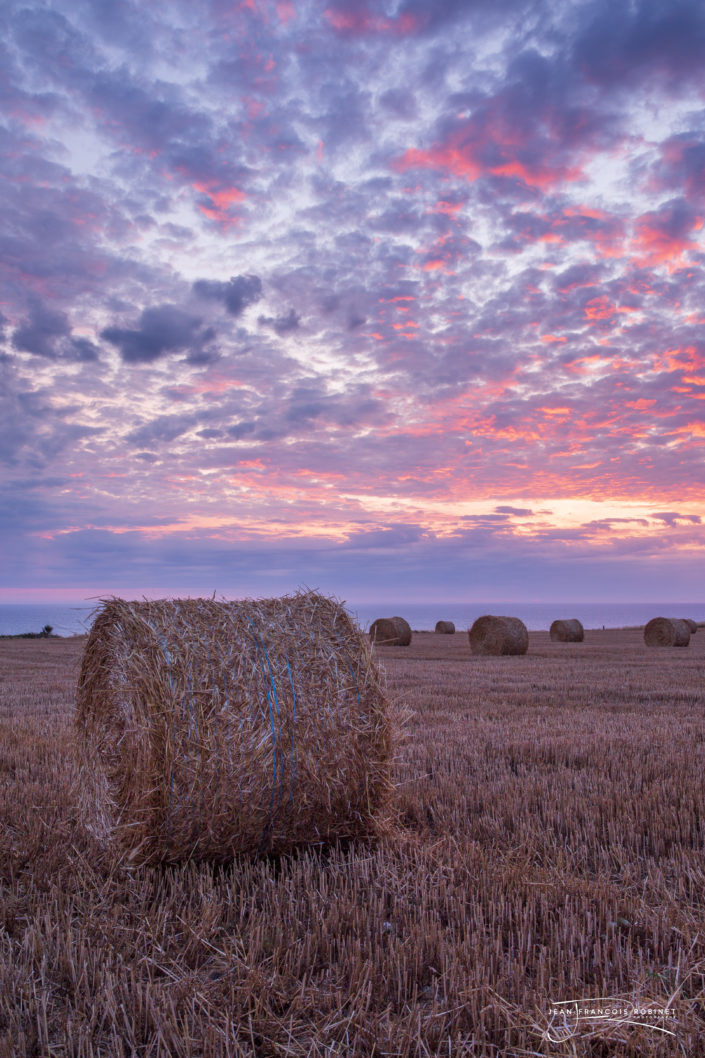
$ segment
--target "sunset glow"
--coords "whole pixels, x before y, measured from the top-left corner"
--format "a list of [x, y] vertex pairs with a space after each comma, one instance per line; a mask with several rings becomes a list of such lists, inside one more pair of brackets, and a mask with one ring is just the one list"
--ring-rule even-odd
[[306, 584], [355, 600], [384, 591], [409, 597], [510, 598], [519, 585], [524, 598], [700, 598], [705, 588], [700, 552], [705, 514], [705, 92], [697, 42], [705, 43], [703, 4], [646, 0], [609, 10], [594, 0], [537, 5], [446, 0], [334, 0], [326, 6], [287, 0], [248, 0], [239, 4], [69, 5], [56, 0], [11, 1], [2, 14], [5, 84], [0, 305], [0, 451], [4, 468], [1, 599], [87, 597], [116, 590], [271, 595]]

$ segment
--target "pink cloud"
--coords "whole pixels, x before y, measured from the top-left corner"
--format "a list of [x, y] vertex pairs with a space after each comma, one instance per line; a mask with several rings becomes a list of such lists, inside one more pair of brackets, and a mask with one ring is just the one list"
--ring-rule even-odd
[[342, 35], [387, 34], [397, 36], [406, 36], [416, 32], [419, 26], [418, 18], [409, 14], [402, 14], [393, 18], [389, 18], [371, 13], [366, 3], [336, 3], [326, 9], [323, 13], [330, 26]]
[[399, 172], [405, 172], [411, 169], [427, 169], [460, 177], [471, 183], [484, 175], [502, 176], [517, 178], [529, 187], [544, 191], [579, 180], [584, 176], [580, 165], [566, 164], [561, 157], [561, 144], [549, 128], [543, 130], [541, 151], [536, 151], [536, 130], [523, 129], [520, 123], [507, 114], [502, 114], [498, 104], [489, 106], [485, 112], [476, 118], [459, 121], [442, 139], [426, 149], [411, 148], [392, 162], [392, 168]]

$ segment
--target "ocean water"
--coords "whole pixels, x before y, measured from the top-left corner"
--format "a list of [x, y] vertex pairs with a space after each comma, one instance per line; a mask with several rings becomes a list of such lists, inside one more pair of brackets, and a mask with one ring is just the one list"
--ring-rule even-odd
[[[586, 629], [642, 626], [654, 616], [686, 617], [705, 622], [705, 603], [654, 602], [650, 603], [617, 603], [475, 602], [469, 603], [447, 602], [396, 602], [392, 600], [384, 603], [347, 600], [346, 606], [365, 631], [377, 617], [403, 616], [415, 630], [433, 630], [438, 620], [453, 620], [458, 631], [469, 629], [476, 618], [484, 614], [518, 616], [530, 630], [547, 630], [554, 619], [578, 618]], [[46, 624], [52, 625], [54, 634], [68, 636], [83, 634], [89, 630], [95, 606], [53, 602], [44, 604], [0, 604], [0, 635], [14, 635], [29, 632], [39, 633]]]
[[39, 633], [47, 623], [52, 626], [54, 634], [64, 637], [84, 634], [90, 627], [94, 606], [65, 603], [48, 602], [43, 604], [0, 604], [0, 635], [14, 635], [26, 633]]
[[363, 628], [368, 628], [372, 621], [379, 617], [403, 616], [414, 630], [433, 630], [438, 619], [453, 621], [457, 631], [469, 629], [477, 617], [487, 614], [519, 617], [530, 631], [547, 630], [555, 619], [579, 619], [586, 629], [615, 628], [644, 625], [654, 616], [690, 618], [696, 621], [705, 621], [705, 603], [656, 602], [638, 603], [512, 602], [500, 602], [374, 603], [347, 604], [350, 610], [357, 613], [358, 621]]

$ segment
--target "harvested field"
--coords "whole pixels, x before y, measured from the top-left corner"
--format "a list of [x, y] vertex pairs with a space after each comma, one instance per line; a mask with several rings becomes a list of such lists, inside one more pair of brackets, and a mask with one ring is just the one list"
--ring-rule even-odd
[[[473, 657], [466, 637], [416, 633], [410, 647], [375, 648], [391, 694], [415, 709], [395, 765], [400, 817], [397, 832], [379, 842], [261, 859], [242, 858], [231, 866], [144, 867], [128, 871], [78, 826], [71, 745], [76, 681], [84, 640], [21, 640], [0, 642], [0, 1056], [269, 1058], [275, 1056], [569, 1056], [573, 1058], [651, 1058], [705, 1054], [705, 933], [703, 926], [705, 879], [705, 637], [695, 636], [689, 650], [646, 647], [641, 630], [586, 632], [584, 644], [551, 643], [548, 632], [530, 634], [526, 656]], [[672, 1015], [582, 1019], [551, 1004], [598, 999], [624, 1011], [630, 1002]]]

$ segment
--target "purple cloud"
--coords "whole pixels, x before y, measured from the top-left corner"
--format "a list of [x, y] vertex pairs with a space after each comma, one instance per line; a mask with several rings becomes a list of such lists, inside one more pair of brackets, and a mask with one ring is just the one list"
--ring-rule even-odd
[[100, 333], [101, 337], [119, 349], [122, 359], [127, 363], [151, 362], [170, 352], [199, 349], [203, 344], [216, 336], [212, 328], [202, 328], [202, 318], [191, 316], [172, 304], [166, 304], [143, 310], [137, 328], [106, 327]]
[[262, 295], [262, 285], [259, 277], [252, 275], [232, 277], [227, 282], [206, 280], [198, 280], [193, 283], [193, 291], [200, 297], [223, 302], [228, 312], [235, 317], [241, 315], [246, 308], [260, 299]]
[[507, 595], [513, 585], [633, 592], [665, 554], [675, 583], [702, 548], [705, 367], [705, 214], [702, 208], [704, 119], [696, 94], [705, 18], [698, 3], [640, 0], [618, 9], [593, 0], [558, 5], [524, 0], [334, 0], [320, 9], [288, 3], [186, 5], [168, 0], [156, 12], [124, 1], [55, 5], [11, 0], [1, 13], [0, 276], [2, 283], [0, 454], [9, 476], [0, 537], [18, 583], [92, 584], [131, 570], [158, 584], [212, 591], [226, 568], [253, 593], [313, 581], [359, 593], [380, 587], [459, 592], [484, 583]]
[[293, 331], [297, 330], [300, 326], [300, 316], [292, 307], [287, 314], [277, 317], [272, 317], [262, 316], [258, 317], [258, 323], [265, 326], [271, 327], [279, 336], [283, 336]]

